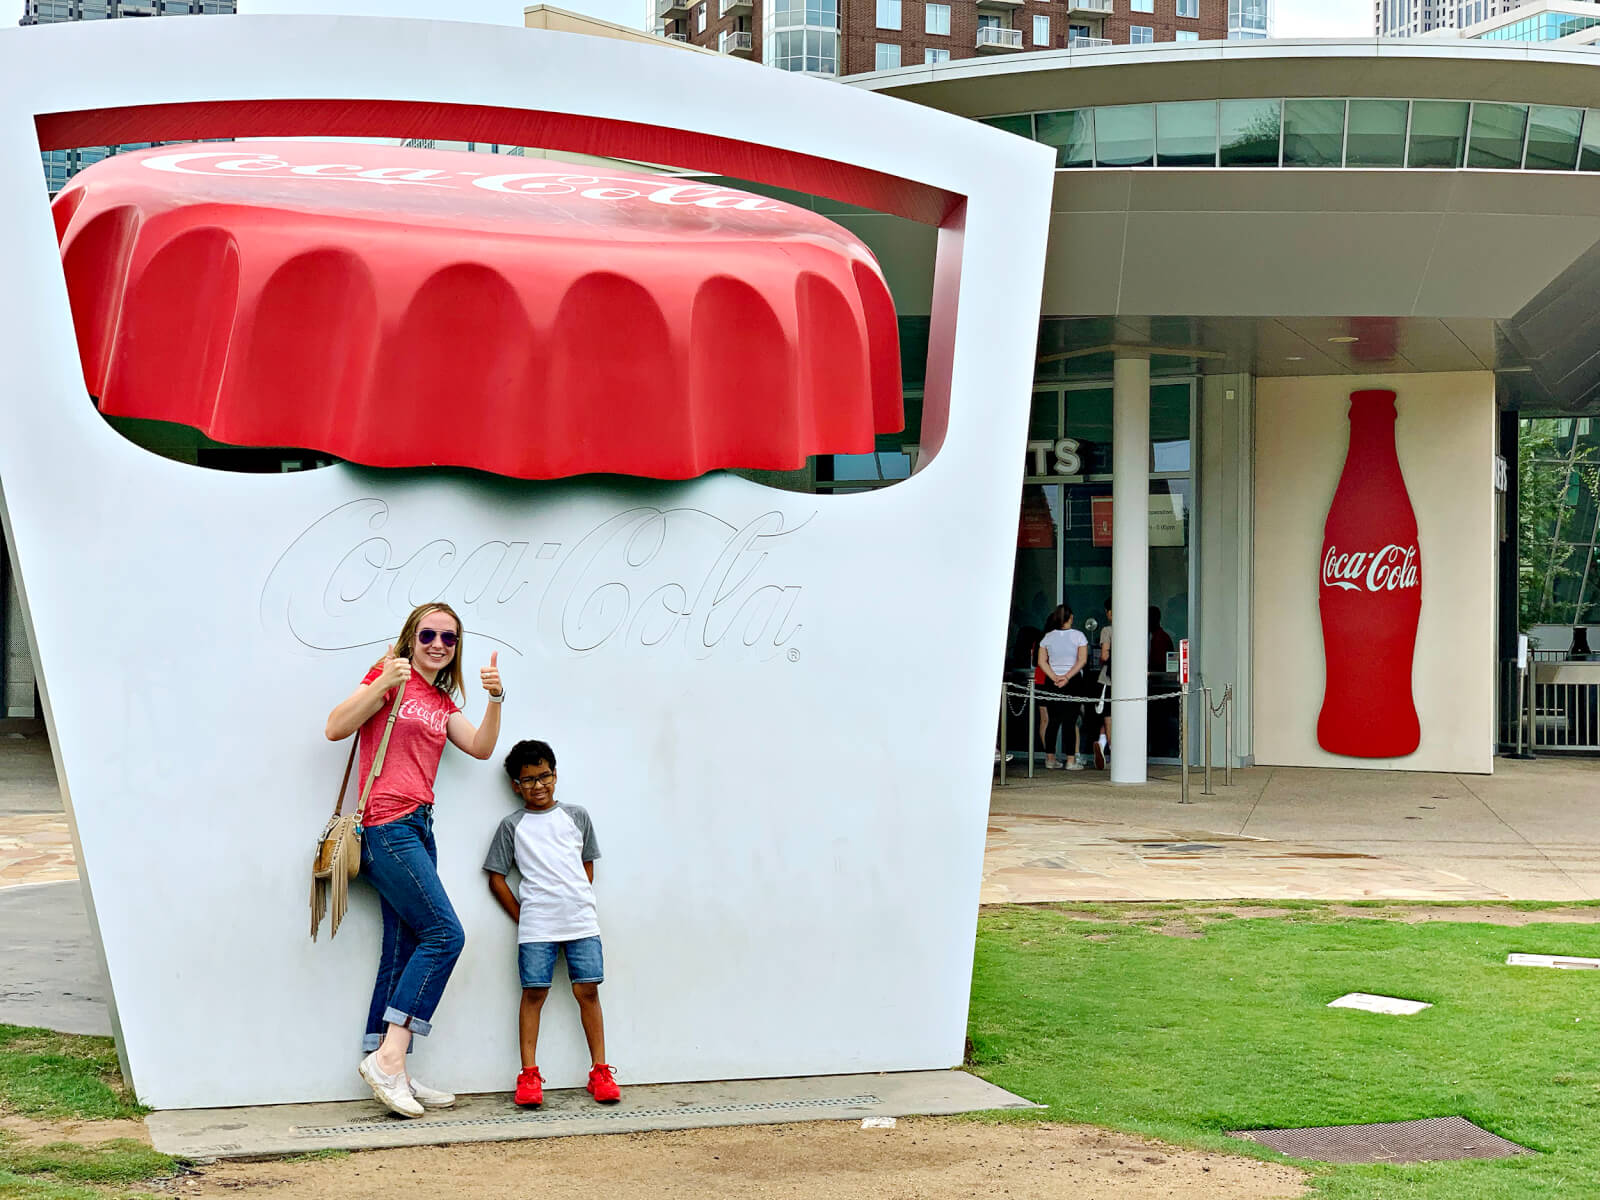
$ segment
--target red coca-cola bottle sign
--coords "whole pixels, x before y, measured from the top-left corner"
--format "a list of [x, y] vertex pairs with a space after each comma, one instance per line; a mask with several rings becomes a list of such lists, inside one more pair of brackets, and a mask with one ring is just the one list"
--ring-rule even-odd
[[1362, 390], [1351, 393], [1349, 450], [1325, 525], [1319, 597], [1326, 667], [1325, 695], [1318, 723], [1318, 744], [1330, 753], [1363, 758], [1394, 758], [1414, 753], [1420, 742], [1420, 726], [1412, 690], [1413, 661], [1421, 608], [1421, 561], [1417, 523], [1396, 452], [1396, 393], [1386, 390]]

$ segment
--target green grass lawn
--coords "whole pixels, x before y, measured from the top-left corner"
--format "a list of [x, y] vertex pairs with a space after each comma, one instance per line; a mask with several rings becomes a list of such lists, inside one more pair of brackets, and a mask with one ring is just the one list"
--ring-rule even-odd
[[[137, 1117], [143, 1113], [121, 1080], [114, 1046], [110, 1038], [73, 1036], [44, 1030], [0, 1025], [0, 1111], [41, 1119], [66, 1118], [97, 1120]], [[137, 1195], [140, 1182], [173, 1174], [175, 1160], [127, 1138], [86, 1146], [68, 1142], [25, 1148], [19, 1139], [0, 1132], [0, 1200], [92, 1200]]]
[[[1246, 919], [1196, 906], [1065, 906], [987, 910], [979, 923], [970, 1026], [973, 1070], [998, 1085], [1049, 1106], [1046, 1119], [1096, 1124], [1232, 1152], [1272, 1154], [1224, 1135], [1226, 1130], [1381, 1122], [1458, 1115], [1541, 1153], [1507, 1160], [1420, 1165], [1315, 1167], [1317, 1195], [1338, 1198], [1485, 1200], [1600, 1196], [1600, 972], [1504, 967], [1511, 951], [1600, 957], [1600, 927], [1588, 924], [1405, 924], [1384, 907], [1358, 917], [1298, 903], [1282, 916]], [[1428, 1001], [1435, 1007], [1408, 1018], [1325, 1008], [1329, 1001], [1354, 990]]]

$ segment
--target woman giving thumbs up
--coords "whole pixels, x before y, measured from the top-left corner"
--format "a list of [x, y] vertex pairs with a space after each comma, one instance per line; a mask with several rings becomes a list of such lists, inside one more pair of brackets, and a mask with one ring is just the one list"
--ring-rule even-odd
[[464, 943], [463, 930], [438, 876], [433, 824], [434, 784], [446, 740], [477, 759], [489, 759], [498, 740], [503, 692], [495, 652], [479, 674], [489, 702], [481, 725], [474, 726], [453, 700], [463, 693], [461, 661], [463, 634], [457, 613], [442, 602], [418, 606], [407, 618], [397, 639], [356, 690], [330, 713], [325, 736], [337, 742], [359, 731], [361, 779], [367, 779], [391, 706], [399, 696], [399, 708], [381, 770], [362, 817], [362, 873], [379, 892], [383, 919], [382, 949], [365, 1032], [360, 1073], [384, 1107], [404, 1116], [422, 1116], [425, 1107], [450, 1107], [455, 1096], [428, 1087], [409, 1077], [405, 1060], [412, 1036], [429, 1034], [432, 1017]]

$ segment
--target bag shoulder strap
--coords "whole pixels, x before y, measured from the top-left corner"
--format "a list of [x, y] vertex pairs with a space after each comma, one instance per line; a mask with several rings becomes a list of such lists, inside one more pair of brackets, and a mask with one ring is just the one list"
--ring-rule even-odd
[[[396, 696], [390, 711], [380, 743], [374, 756], [373, 763], [359, 797], [355, 817], [357, 825], [359, 825], [372, 789], [381, 771], [392, 731], [404, 696], [405, 684], [396, 689]], [[353, 743], [339, 792], [333, 815], [338, 817], [342, 812], [349, 781], [359, 750], [360, 732], [359, 728], [353, 736]]]

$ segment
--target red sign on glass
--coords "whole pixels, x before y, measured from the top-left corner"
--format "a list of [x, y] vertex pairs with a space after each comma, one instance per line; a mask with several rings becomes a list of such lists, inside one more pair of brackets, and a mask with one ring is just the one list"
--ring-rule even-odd
[[1019, 523], [1018, 549], [1050, 549], [1054, 547], [1054, 519], [1042, 489], [1031, 487], [1024, 490]]
[[1111, 547], [1112, 543], [1112, 524], [1113, 502], [1111, 497], [1091, 497], [1092, 545], [1099, 548]]

